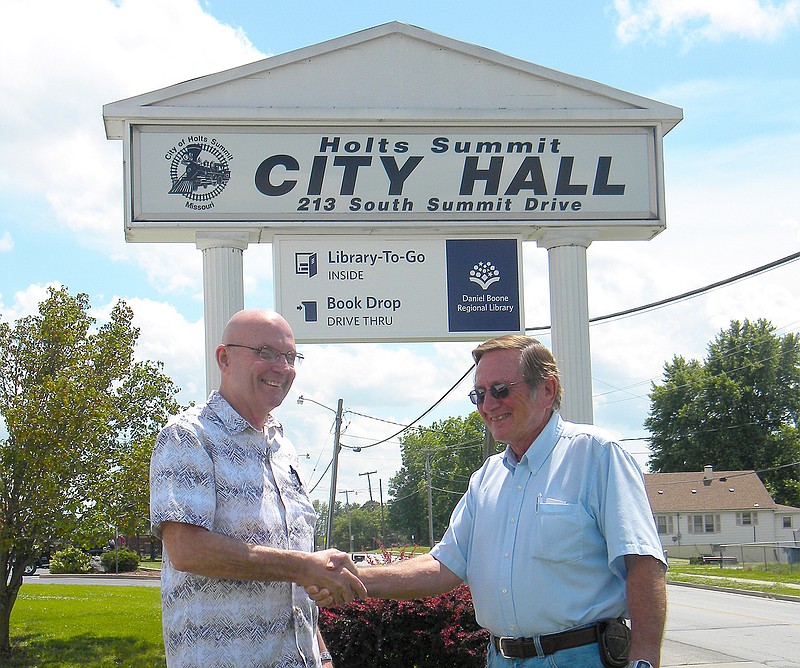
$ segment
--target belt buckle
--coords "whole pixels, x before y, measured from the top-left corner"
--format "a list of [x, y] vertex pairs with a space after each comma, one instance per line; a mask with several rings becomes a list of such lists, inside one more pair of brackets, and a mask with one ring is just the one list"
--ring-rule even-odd
[[510, 656], [505, 653], [503, 645], [504, 641], [512, 641], [516, 639], [509, 637], [498, 637], [498, 646], [499, 652], [502, 658], [508, 659], [512, 659], [517, 657]]

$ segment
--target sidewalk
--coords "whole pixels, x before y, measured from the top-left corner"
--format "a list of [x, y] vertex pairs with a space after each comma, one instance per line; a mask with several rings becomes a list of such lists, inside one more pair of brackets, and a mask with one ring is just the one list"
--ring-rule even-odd
[[691, 668], [772, 668], [766, 664], [750, 662], [719, 663], [707, 664], [674, 664], [663, 662], [662, 661], [661, 668], [671, 668], [679, 666], [691, 666]]
[[756, 580], [747, 578], [738, 578], [734, 576], [724, 575], [718, 575], [704, 574], [699, 577], [721, 580], [728, 580], [745, 583], [749, 583], [763, 585], [772, 585], [779, 584], [783, 586], [798, 590], [798, 595], [800, 595], [800, 584], [798, 584], [787, 582], [783, 582], [777, 583], [773, 581]]
[[160, 580], [160, 572], [152, 570], [148, 571], [141, 571], [117, 573], [112, 572], [77, 574], [52, 574], [49, 572], [42, 572], [37, 574], [39, 578], [44, 579], [72, 578], [89, 579], [106, 579], [110, 578], [119, 579], [129, 579], [133, 581], [140, 580]]

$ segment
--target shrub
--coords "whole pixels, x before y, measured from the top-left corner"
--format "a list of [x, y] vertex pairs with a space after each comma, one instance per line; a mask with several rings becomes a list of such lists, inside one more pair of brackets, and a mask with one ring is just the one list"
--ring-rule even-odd
[[442, 666], [458, 666], [462, 668], [482, 668], [485, 664], [489, 633], [476, 624], [470, 591], [466, 585], [462, 585], [450, 592], [416, 601], [387, 601], [375, 599], [357, 600], [344, 607], [320, 610], [319, 625], [326, 643], [337, 664], [359, 666], [363, 668], [438, 668]]
[[68, 547], [55, 553], [50, 561], [50, 572], [54, 574], [81, 574], [91, 572], [91, 566], [90, 557], [80, 549], [76, 547]]
[[101, 562], [106, 572], [130, 572], [138, 570], [139, 560], [138, 555], [129, 549], [124, 547], [119, 549], [105, 552], [101, 555]]

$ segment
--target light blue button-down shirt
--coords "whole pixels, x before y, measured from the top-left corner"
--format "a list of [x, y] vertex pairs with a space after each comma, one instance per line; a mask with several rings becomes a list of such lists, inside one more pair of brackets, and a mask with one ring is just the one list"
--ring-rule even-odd
[[645, 490], [643, 475], [630, 454], [595, 427], [566, 422], [556, 413], [519, 462], [511, 449], [491, 457], [472, 475], [468, 489], [455, 508], [443, 539], [430, 553], [471, 587], [477, 622], [497, 636], [527, 637], [556, 632], [602, 619], [624, 615], [627, 611], [625, 592], [625, 554], [650, 555], [664, 562], [663, 552]]

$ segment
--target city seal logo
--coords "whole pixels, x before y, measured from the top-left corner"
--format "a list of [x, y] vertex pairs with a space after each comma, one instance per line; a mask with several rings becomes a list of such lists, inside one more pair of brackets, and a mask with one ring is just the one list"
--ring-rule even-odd
[[213, 208], [215, 204], [212, 200], [224, 190], [231, 176], [229, 164], [234, 156], [213, 138], [210, 143], [205, 137], [193, 136], [181, 141], [167, 155], [171, 157], [170, 170], [171, 187], [168, 193], [185, 196], [187, 208], [201, 210]]

